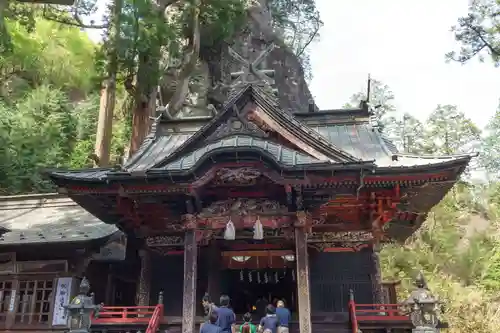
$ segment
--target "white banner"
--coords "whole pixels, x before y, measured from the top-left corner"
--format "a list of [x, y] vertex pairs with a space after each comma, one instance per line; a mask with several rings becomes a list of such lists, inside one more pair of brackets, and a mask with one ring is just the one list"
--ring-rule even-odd
[[71, 290], [73, 278], [69, 277], [65, 277], [61, 278], [58, 278], [57, 281], [56, 295], [54, 301], [54, 306], [52, 324], [54, 326], [60, 326], [62, 325], [67, 326], [68, 322], [68, 317], [64, 306], [68, 305], [70, 298], [71, 294]]

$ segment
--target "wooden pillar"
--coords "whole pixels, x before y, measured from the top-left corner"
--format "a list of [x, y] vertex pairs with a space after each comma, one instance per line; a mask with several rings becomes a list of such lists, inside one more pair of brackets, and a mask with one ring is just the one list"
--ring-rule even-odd
[[113, 270], [112, 265], [110, 262], [107, 266], [107, 277], [106, 286], [105, 301], [105, 305], [113, 305], [115, 292], [113, 286]]
[[372, 276], [373, 300], [375, 304], [382, 304], [384, 300], [383, 294], [383, 290], [381, 273], [379, 253], [380, 251], [378, 246], [373, 246], [372, 251], [372, 255], [371, 253], [374, 269]]
[[136, 298], [136, 302], [137, 306], [150, 306], [150, 295], [151, 273], [151, 259], [150, 252], [146, 250], [142, 249], [143, 250], [139, 250], [139, 254], [141, 265], [140, 273], [137, 287]]
[[184, 283], [183, 292], [182, 333], [195, 333], [196, 299], [197, 266], [197, 244], [194, 230], [190, 230], [185, 233], [184, 256]]
[[311, 320], [311, 311], [309, 273], [309, 261], [307, 247], [307, 236], [304, 227], [297, 227], [295, 230], [296, 259], [297, 271], [297, 288], [298, 290], [297, 295], [299, 322], [299, 329], [300, 333], [312, 333]]
[[220, 291], [221, 279], [220, 281], [221, 275], [221, 255], [220, 250], [217, 245], [213, 240], [210, 245], [209, 259], [210, 263], [208, 270], [208, 288], [207, 292], [211, 298], [212, 302], [218, 303], [218, 299], [221, 293]]

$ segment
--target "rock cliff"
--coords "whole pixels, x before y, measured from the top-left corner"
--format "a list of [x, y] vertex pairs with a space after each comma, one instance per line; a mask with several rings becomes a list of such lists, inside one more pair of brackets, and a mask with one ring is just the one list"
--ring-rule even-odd
[[[260, 65], [260, 69], [274, 70], [275, 86], [281, 107], [286, 111], [292, 112], [307, 111], [312, 100], [312, 96], [304, 76], [304, 72], [298, 58], [284, 43], [279, 34], [272, 29], [272, 17], [266, 0], [254, 1], [254, 5], [247, 10], [247, 24], [232, 37], [230, 41], [207, 47], [202, 46], [200, 50], [200, 58], [197, 68], [190, 78], [189, 93], [183, 109], [177, 117], [210, 115], [214, 112], [213, 104], [216, 108], [226, 100], [228, 91], [227, 87], [231, 80], [231, 73], [241, 71], [243, 65], [230, 54], [230, 47], [243, 58], [252, 63], [271, 43], [275, 45], [274, 49], [267, 55]], [[162, 96], [164, 101], [170, 100], [172, 90], [175, 86], [175, 80], [168, 76], [168, 71], [163, 80], [169, 83], [162, 86]]]

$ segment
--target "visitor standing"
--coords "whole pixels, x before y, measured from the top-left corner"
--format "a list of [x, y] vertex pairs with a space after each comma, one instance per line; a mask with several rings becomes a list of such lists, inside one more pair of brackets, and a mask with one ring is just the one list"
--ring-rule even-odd
[[211, 300], [208, 293], [205, 293], [205, 294], [202, 299], [202, 304], [205, 314], [206, 322], [209, 322], [211, 313], [214, 311], [217, 311], [217, 307]]
[[207, 322], [203, 324], [200, 328], [200, 333], [221, 333], [221, 329], [216, 323], [218, 319], [218, 316], [217, 311], [211, 311]]
[[218, 317], [217, 324], [221, 329], [221, 333], [235, 333], [235, 329], [234, 325], [236, 320], [235, 314], [232, 309], [229, 308], [230, 300], [229, 296], [225, 295], [221, 295], [220, 300], [220, 304], [217, 310]]
[[243, 317], [244, 323], [240, 326], [239, 333], [256, 333], [257, 328], [256, 327], [255, 325], [251, 323], [252, 317], [250, 313], [248, 312], [246, 313], [245, 313]]
[[289, 326], [291, 319], [291, 313], [288, 308], [285, 307], [284, 301], [280, 300], [277, 303], [276, 315], [277, 315], [279, 321], [278, 332], [279, 333], [289, 333]]
[[278, 317], [277, 319], [275, 308], [273, 305], [269, 304], [266, 308], [266, 314], [261, 320], [259, 326], [259, 332], [268, 333], [277, 333], [277, 329], [279, 324]]

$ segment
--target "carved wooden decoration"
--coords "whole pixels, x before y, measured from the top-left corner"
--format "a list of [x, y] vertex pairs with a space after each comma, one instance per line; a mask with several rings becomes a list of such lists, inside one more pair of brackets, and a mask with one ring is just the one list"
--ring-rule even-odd
[[373, 234], [369, 231], [347, 231], [343, 232], [314, 232], [310, 233], [309, 238], [309, 242], [336, 242], [359, 243], [364, 243], [369, 242], [373, 240]]
[[233, 115], [225, 122], [219, 125], [212, 134], [207, 137], [207, 142], [213, 141], [233, 135], [247, 135], [253, 137], [259, 137], [265, 139], [269, 137], [269, 132], [272, 130], [264, 124], [260, 124], [253, 118], [248, 110], [239, 110], [236, 105], [233, 105]]
[[372, 233], [368, 231], [347, 231], [343, 232], [313, 232], [309, 234], [308, 242], [310, 247], [312, 247], [321, 252], [328, 251], [329, 249], [336, 248], [354, 251], [359, 251], [369, 245], [373, 239]]
[[196, 307], [197, 303], [196, 296], [197, 268], [197, 244], [194, 229], [186, 232], [185, 238], [184, 257], [184, 275], [183, 298], [182, 329], [182, 333], [195, 333], [195, 325]]
[[308, 243], [308, 246], [315, 249], [320, 252], [357, 252], [369, 246], [368, 244], [364, 243], [350, 243], [328, 242], [317, 242], [315, 243]]
[[307, 245], [307, 234], [303, 228], [296, 228], [295, 231], [296, 256], [297, 274], [298, 303], [299, 325], [299, 331], [302, 333], [312, 333], [311, 316], [310, 291], [309, 278], [309, 267]]
[[246, 228], [253, 228], [253, 227], [258, 218], [263, 226], [263, 227], [276, 229], [289, 227], [292, 223], [288, 209], [285, 205], [280, 204], [279, 202], [263, 198], [237, 198], [225, 200], [217, 201], [202, 210], [198, 217], [198, 225], [202, 227], [214, 229], [224, 229], [230, 218], [237, 229]]
[[160, 235], [156, 236], [146, 237], [146, 245], [149, 247], [163, 247], [176, 246], [180, 246], [184, 245], [184, 238], [180, 236], [168, 235]]
[[255, 185], [256, 181], [261, 175], [261, 171], [248, 167], [247, 167], [233, 169], [229, 168], [222, 168], [217, 171], [216, 176], [215, 185], [238, 185], [242, 186]]
[[311, 220], [310, 216], [307, 212], [303, 211], [298, 211], [296, 214], [296, 226], [300, 227], [304, 227], [308, 225]]

